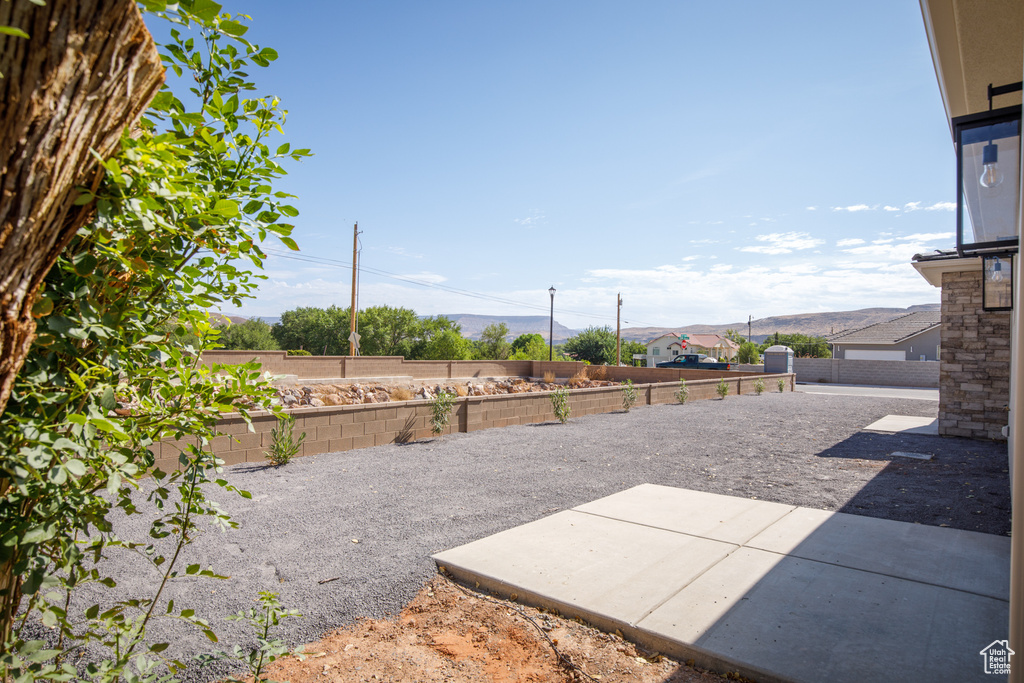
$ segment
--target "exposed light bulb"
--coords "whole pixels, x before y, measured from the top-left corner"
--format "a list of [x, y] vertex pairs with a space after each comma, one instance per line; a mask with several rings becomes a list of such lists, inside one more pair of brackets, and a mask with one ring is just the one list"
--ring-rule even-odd
[[992, 282], [1002, 282], [1004, 277], [1002, 271], [1002, 264], [1000, 260], [996, 259], [993, 263], [991, 278]]
[[983, 148], [983, 171], [978, 182], [985, 188], [992, 188], [998, 186], [1003, 181], [1004, 175], [999, 169], [997, 164], [998, 158], [998, 147], [995, 143], [990, 143]]

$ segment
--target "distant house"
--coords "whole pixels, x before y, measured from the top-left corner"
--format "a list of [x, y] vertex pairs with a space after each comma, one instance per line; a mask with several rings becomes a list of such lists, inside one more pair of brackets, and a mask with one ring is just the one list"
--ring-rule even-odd
[[721, 358], [733, 361], [740, 347], [730, 339], [711, 334], [678, 335], [671, 332], [647, 342], [646, 367], [654, 367], [657, 362], [669, 360], [673, 357], [682, 353], [699, 353], [715, 358]]
[[937, 311], [921, 311], [901, 316], [888, 321], [853, 330], [841, 332], [825, 337], [833, 346], [833, 357], [838, 358], [866, 360], [939, 360], [941, 340], [941, 313]]
[[647, 349], [647, 360], [646, 365], [649, 367], [654, 367], [656, 363], [664, 360], [668, 360], [686, 350], [687, 340], [687, 335], [680, 335], [669, 333], [658, 337], [646, 343]]
[[733, 362], [739, 350], [739, 345], [729, 338], [711, 334], [695, 334], [689, 335], [688, 346], [688, 351], [692, 353], [701, 353], [708, 356]]

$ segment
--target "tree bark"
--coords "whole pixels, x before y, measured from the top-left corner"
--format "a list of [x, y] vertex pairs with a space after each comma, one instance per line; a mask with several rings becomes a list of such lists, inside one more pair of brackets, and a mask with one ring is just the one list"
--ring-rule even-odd
[[[36, 332], [32, 311], [41, 283], [63, 249], [94, 211], [91, 205], [74, 206], [81, 185], [95, 187], [102, 170], [92, 151], [106, 159], [118, 150], [121, 132], [136, 121], [162, 85], [164, 74], [156, 47], [133, 0], [48, 0], [43, 8], [25, 0], [0, 1], [0, 24], [25, 30], [31, 39], [0, 35], [0, 185], [0, 415], [10, 398], [15, 377], [25, 361]], [[20, 601], [22, 578], [16, 570], [17, 549], [11, 549], [13, 554], [0, 564], [0, 653], [8, 636]], [[10, 483], [0, 476], [0, 496]]]
[[41, 282], [79, 227], [92, 215], [92, 205], [73, 206], [81, 187], [99, 182], [101, 168], [91, 151], [106, 159], [116, 151], [122, 130], [136, 122], [163, 82], [164, 74], [157, 49], [133, 0], [48, 0], [43, 8], [24, 0], [0, 1], [0, 23], [27, 31], [31, 39], [0, 35], [0, 178], [0, 414], [6, 408], [16, 374], [22, 366], [36, 333], [32, 310]]

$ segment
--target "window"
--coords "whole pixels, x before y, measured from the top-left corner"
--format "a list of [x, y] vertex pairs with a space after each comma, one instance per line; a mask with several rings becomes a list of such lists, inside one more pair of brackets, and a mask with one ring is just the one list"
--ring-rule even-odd
[[653, 355], [657, 356], [660, 355], [660, 348], [658, 347], [654, 347], [653, 350]]

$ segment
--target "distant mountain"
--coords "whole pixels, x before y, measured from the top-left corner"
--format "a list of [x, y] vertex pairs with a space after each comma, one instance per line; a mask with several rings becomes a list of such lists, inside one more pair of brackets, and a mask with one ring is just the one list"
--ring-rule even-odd
[[[886, 321], [899, 316], [918, 311], [940, 311], [940, 304], [912, 305], [907, 308], [870, 308], [851, 311], [810, 313], [768, 317], [753, 320], [751, 326], [753, 340], [760, 342], [776, 332], [805, 334], [811, 336], [823, 336], [849, 329], [854, 329]], [[727, 330], [733, 329], [746, 338], [748, 329], [747, 320], [726, 324], [704, 324], [673, 328], [665, 327], [630, 328], [622, 330], [623, 337], [644, 342], [668, 333], [713, 334], [725, 335]]]
[[[492, 324], [505, 323], [509, 329], [509, 338], [514, 339], [522, 334], [537, 333], [547, 339], [549, 332], [550, 320], [549, 316], [493, 316], [466, 314], [446, 314], [445, 316], [461, 326], [463, 336], [473, 339], [479, 339], [484, 328]], [[579, 332], [554, 321], [553, 330], [553, 338], [556, 343], [562, 342]]]

